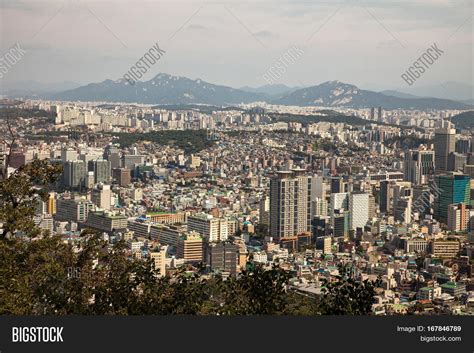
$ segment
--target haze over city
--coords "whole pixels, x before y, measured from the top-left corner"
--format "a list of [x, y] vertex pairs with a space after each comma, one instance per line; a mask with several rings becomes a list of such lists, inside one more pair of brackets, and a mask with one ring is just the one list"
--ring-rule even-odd
[[148, 79], [162, 72], [234, 87], [263, 85], [268, 83], [261, 77], [290, 46], [297, 45], [304, 51], [297, 64], [287, 68], [286, 73], [276, 82], [293, 86], [309, 86], [336, 79], [368, 89], [379, 90], [403, 87], [408, 88], [399, 76], [435, 41], [445, 54], [412, 88], [448, 82], [470, 83], [472, 79], [472, 2], [468, 1], [313, 1], [258, 1], [252, 2], [220, 1], [73, 1], [8, 1], [2, 1], [1, 50], [5, 52], [16, 43], [20, 43], [28, 54], [0, 81], [4, 89], [20, 81], [37, 81], [43, 83], [70, 81], [82, 84], [120, 78], [148, 48], [157, 42], [167, 53], [142, 79]]

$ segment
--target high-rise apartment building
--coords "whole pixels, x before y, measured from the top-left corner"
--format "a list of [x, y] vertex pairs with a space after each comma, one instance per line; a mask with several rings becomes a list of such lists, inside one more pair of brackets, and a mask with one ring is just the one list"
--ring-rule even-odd
[[270, 235], [277, 241], [287, 237], [293, 237], [304, 232], [309, 232], [311, 228], [311, 178], [306, 175], [304, 169], [293, 169], [290, 171], [279, 171], [270, 181]]
[[452, 204], [448, 206], [448, 219], [447, 221], [448, 229], [455, 232], [461, 232], [469, 230], [470, 220], [474, 215], [474, 211], [472, 206], [462, 203], [459, 204]]

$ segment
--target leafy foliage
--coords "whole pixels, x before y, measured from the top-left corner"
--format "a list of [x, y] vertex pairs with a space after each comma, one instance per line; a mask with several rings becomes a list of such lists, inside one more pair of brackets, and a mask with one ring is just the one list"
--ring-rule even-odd
[[473, 129], [474, 129], [474, 110], [470, 110], [456, 115], [452, 117], [451, 118], [451, 122], [454, 123], [457, 128], [468, 129], [466, 130]]
[[17, 170], [8, 178], [0, 182], [0, 219], [3, 223], [3, 230], [0, 234], [0, 238], [4, 238], [8, 234], [12, 234], [16, 231], [20, 231], [31, 236], [37, 235], [38, 231], [35, 227], [33, 218], [37, 203], [47, 199], [50, 185], [59, 179], [61, 172], [61, 166], [49, 164], [47, 161], [36, 160], [21, 167]]
[[162, 145], [173, 145], [183, 149], [187, 153], [195, 153], [208, 147], [212, 146], [213, 142], [208, 138], [206, 130], [168, 130], [164, 131], [156, 131], [145, 133], [114, 133], [113, 135], [118, 138], [119, 145], [126, 147], [141, 141], [148, 141]]
[[319, 305], [319, 309], [323, 315], [331, 314], [332, 315], [367, 315], [371, 313], [373, 302], [374, 304], [375, 289], [381, 284], [379, 279], [375, 282], [367, 280], [361, 281], [356, 280], [347, 266], [340, 265], [339, 268], [339, 275], [335, 276], [336, 280], [334, 282], [326, 280], [323, 289], [324, 293]]

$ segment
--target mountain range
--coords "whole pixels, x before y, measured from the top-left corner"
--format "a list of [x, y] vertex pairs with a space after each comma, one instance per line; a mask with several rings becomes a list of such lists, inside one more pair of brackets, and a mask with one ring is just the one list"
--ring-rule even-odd
[[188, 78], [161, 73], [147, 81], [137, 81], [133, 86], [123, 79], [115, 80], [108, 80], [98, 83], [94, 83], [54, 93], [42, 94], [42, 98], [66, 101], [85, 101], [118, 102], [150, 104], [204, 104], [222, 106], [233, 105], [242, 103], [261, 102], [283, 105], [337, 107], [365, 108], [381, 106], [385, 109], [472, 109], [472, 105], [457, 101], [437, 98], [423, 98], [394, 91], [377, 92], [360, 89], [356, 86], [338, 81], [329, 81], [315, 86], [300, 88], [296, 87], [292, 88], [284, 85], [268, 85], [256, 88], [244, 87], [237, 89], [221, 85], [212, 84], [199, 79], [193, 80]]

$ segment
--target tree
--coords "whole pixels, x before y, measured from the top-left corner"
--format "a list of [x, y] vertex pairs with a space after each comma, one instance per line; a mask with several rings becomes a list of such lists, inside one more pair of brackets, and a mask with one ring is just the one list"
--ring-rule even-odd
[[371, 281], [367, 280], [361, 281], [356, 280], [347, 265], [339, 265], [339, 275], [335, 276], [336, 282], [325, 281], [323, 289], [323, 295], [319, 304], [319, 312], [324, 315], [367, 315], [371, 313], [374, 297], [376, 293], [375, 289], [380, 285], [380, 278], [376, 281]]
[[6, 179], [8, 174], [8, 168], [10, 164], [11, 157], [17, 138], [17, 136], [13, 128], [10, 117], [7, 112], [5, 119], [5, 125], [2, 124], [2, 128], [0, 129], [1, 133], [0, 144], [3, 144], [6, 148], [6, 153], [4, 165], [0, 169], [0, 180]]
[[286, 286], [290, 277], [289, 273], [275, 265], [269, 270], [265, 270], [261, 265], [257, 265], [250, 269], [245, 269], [238, 278], [229, 278], [225, 282], [221, 282], [222, 290], [222, 303], [217, 312], [222, 315], [273, 315], [282, 313], [286, 305]]
[[3, 223], [3, 229], [0, 233], [0, 239], [19, 231], [30, 236], [34, 236], [38, 235], [39, 231], [35, 226], [33, 218], [38, 201], [46, 201], [50, 190], [50, 186], [59, 179], [62, 169], [61, 165], [51, 165], [47, 161], [35, 160], [32, 162], [22, 166], [18, 169], [8, 178], [0, 181], [0, 219]]

